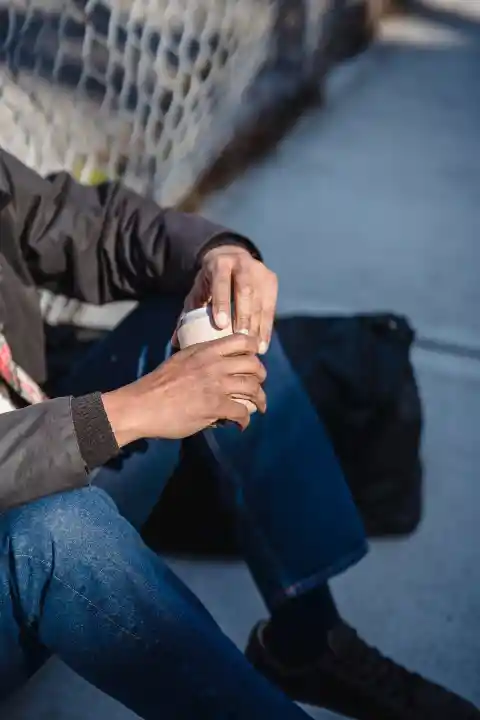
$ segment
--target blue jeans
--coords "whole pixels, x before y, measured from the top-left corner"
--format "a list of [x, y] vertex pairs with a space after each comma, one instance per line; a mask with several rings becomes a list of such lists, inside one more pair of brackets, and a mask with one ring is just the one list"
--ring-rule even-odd
[[[252, 669], [243, 656], [224, 635], [199, 601], [142, 541], [136, 529], [145, 521], [178, 462], [180, 443], [158, 440], [148, 442], [146, 453], [131, 453], [120, 466], [104, 467], [93, 476], [90, 487], [46, 498], [0, 516], [0, 697], [24, 682], [52, 652], [57, 654], [75, 671], [142, 717], [169, 720], [188, 720], [192, 717], [240, 720], [271, 717], [293, 720], [305, 715]], [[266, 416], [255, 415], [245, 434], [227, 426], [204, 432], [202, 438], [217, 472], [226, 502], [233, 508], [246, 560], [269, 609], [341, 572], [365, 555], [366, 543], [362, 526], [326, 434], [275, 336], [266, 359], [269, 409]], [[105, 391], [128, 382], [161, 363], [178, 311], [177, 301], [164, 299], [144, 303], [75, 367], [58, 390], [77, 394], [97, 389]]]

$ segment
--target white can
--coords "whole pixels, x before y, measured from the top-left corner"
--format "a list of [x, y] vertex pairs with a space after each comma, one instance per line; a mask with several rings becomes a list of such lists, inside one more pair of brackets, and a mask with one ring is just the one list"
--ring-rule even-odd
[[184, 349], [192, 345], [221, 338], [233, 334], [231, 322], [226, 329], [218, 329], [214, 323], [212, 314], [211, 305], [193, 310], [186, 313], [181, 317], [179, 327], [177, 333], [180, 348]]
[[[213, 320], [212, 310], [210, 304], [208, 306], [193, 310], [186, 313], [181, 317], [179, 326], [177, 330], [177, 335], [180, 348], [184, 349], [193, 345], [229, 336], [233, 334], [233, 330], [231, 322], [227, 328], [221, 329], [217, 328]], [[253, 414], [257, 409], [255, 405], [248, 400], [241, 398], [233, 398], [246, 406], [250, 414]]]

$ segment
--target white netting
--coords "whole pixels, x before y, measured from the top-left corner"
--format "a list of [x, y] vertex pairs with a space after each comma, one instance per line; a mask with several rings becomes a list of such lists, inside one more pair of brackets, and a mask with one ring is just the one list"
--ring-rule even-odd
[[265, 62], [270, 50], [275, 17], [273, 0], [112, 0], [94, 1], [44, 0], [16, 0], [0, 7], [4, 14], [0, 21], [0, 50], [4, 61], [0, 70], [0, 143], [42, 173], [64, 167], [87, 181], [99, 173], [112, 177], [122, 174], [127, 182], [143, 192], [150, 192], [163, 202], [176, 202], [191, 186], [196, 176], [205, 168], [216, 149], [227, 143], [246, 90]]
[[[319, 38], [321, 17], [329, 4], [337, 0], [100, 0], [16, 0], [0, 3], [0, 144], [42, 173], [65, 168], [86, 182], [102, 176], [121, 177], [130, 185], [164, 203], [173, 204], [189, 191], [200, 173], [209, 167], [232, 137], [240, 120], [248, 114], [246, 95], [260, 74], [282, 54], [283, 37], [296, 36], [300, 55], [305, 50], [301, 44]], [[283, 22], [284, 34], [278, 32]]]
[[[67, 169], [84, 183], [120, 176], [127, 184], [165, 204], [175, 204], [190, 192], [199, 176], [213, 164], [238, 130], [254, 120], [258, 111], [289, 99], [305, 73], [312, 70], [312, 59], [322, 45], [325, 20], [351, 0], [10, 0], [0, 0], [0, 145], [42, 174]], [[43, 297], [43, 310], [53, 323], [75, 320], [81, 324], [104, 325], [104, 320], [87, 317], [78, 303], [56, 301], [47, 294]]]

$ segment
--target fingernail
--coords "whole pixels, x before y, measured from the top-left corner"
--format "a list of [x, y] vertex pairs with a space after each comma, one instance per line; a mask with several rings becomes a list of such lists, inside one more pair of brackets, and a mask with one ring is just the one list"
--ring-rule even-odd
[[222, 328], [226, 327], [228, 323], [228, 317], [226, 313], [224, 312], [219, 312], [216, 317], [217, 324]]
[[259, 353], [263, 355], [264, 353], [265, 355], [268, 349], [268, 345], [265, 341], [261, 341], [259, 347]]
[[249, 333], [248, 329], [239, 329], [237, 332], [238, 334], [249, 335]]

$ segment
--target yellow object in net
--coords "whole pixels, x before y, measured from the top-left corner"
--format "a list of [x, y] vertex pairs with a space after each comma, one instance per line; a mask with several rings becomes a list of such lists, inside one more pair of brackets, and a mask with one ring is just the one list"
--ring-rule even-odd
[[112, 179], [105, 170], [99, 168], [95, 168], [87, 170], [85, 161], [79, 159], [74, 164], [72, 173], [76, 180], [77, 180], [83, 184], [90, 185], [98, 185]]

